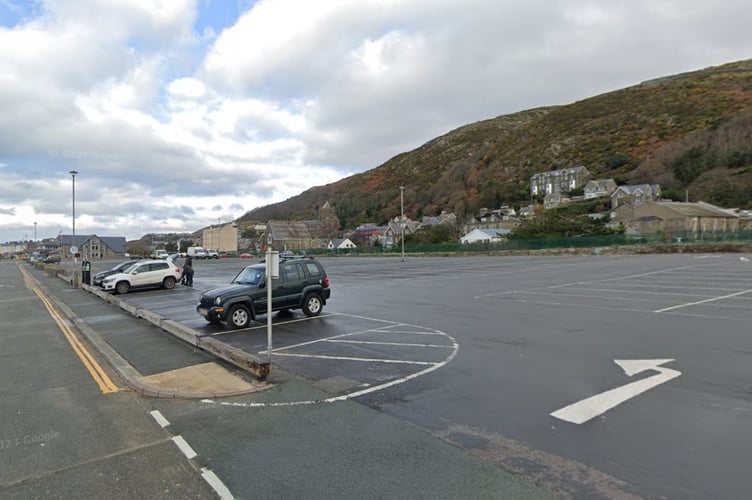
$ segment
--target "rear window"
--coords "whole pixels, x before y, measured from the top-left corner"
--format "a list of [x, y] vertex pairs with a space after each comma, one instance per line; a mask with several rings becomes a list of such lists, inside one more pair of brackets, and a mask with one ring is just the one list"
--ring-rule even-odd
[[309, 274], [314, 278], [319, 277], [322, 275], [321, 269], [314, 263], [308, 262], [310, 263], [306, 263], [306, 267]]
[[291, 281], [297, 281], [305, 278], [299, 270], [297, 265], [286, 265], [283, 269], [284, 275], [286, 280]]

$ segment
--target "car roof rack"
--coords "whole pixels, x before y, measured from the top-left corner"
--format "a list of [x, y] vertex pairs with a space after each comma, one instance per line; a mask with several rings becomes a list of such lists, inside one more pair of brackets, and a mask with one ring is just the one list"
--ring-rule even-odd
[[[305, 259], [310, 260], [314, 260], [314, 256], [310, 255], [294, 255], [292, 256], [280, 256], [279, 261], [281, 262], [289, 260], [301, 260]], [[266, 262], [265, 258], [259, 261], [259, 263], [264, 263]]]

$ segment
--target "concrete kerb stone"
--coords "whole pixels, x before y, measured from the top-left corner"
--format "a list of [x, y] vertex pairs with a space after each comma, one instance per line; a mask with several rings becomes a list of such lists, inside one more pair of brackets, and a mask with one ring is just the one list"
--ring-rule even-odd
[[165, 319], [160, 315], [146, 309], [141, 308], [137, 308], [135, 314], [136, 317], [142, 318], [153, 324], [158, 327], [164, 329], [162, 325]]
[[173, 320], [163, 319], [161, 322], [161, 328], [186, 342], [199, 347], [199, 337], [194, 330]]
[[203, 349], [253, 374], [260, 380], [265, 380], [269, 374], [270, 368], [268, 360], [257, 360], [254, 356], [242, 350], [226, 344], [210, 337], [200, 337], [198, 340], [198, 346]]

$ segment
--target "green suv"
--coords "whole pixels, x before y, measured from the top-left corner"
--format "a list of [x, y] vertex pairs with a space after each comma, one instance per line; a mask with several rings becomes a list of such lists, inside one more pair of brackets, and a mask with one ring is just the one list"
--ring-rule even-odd
[[[262, 262], [244, 267], [228, 285], [205, 291], [201, 296], [196, 311], [210, 323], [224, 322], [235, 328], [244, 328], [259, 314], [267, 314], [266, 264]], [[320, 263], [312, 258], [299, 258], [295, 259], [280, 259], [279, 268], [279, 277], [272, 279], [272, 311], [285, 311], [293, 309], [301, 309], [305, 315], [311, 317], [319, 315], [331, 293], [328, 276]]]

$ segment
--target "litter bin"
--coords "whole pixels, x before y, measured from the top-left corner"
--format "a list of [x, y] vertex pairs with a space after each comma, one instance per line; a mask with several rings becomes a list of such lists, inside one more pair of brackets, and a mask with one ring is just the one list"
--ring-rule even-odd
[[89, 285], [91, 285], [91, 262], [89, 261], [84, 260], [83, 262], [82, 260], [82, 283]]

